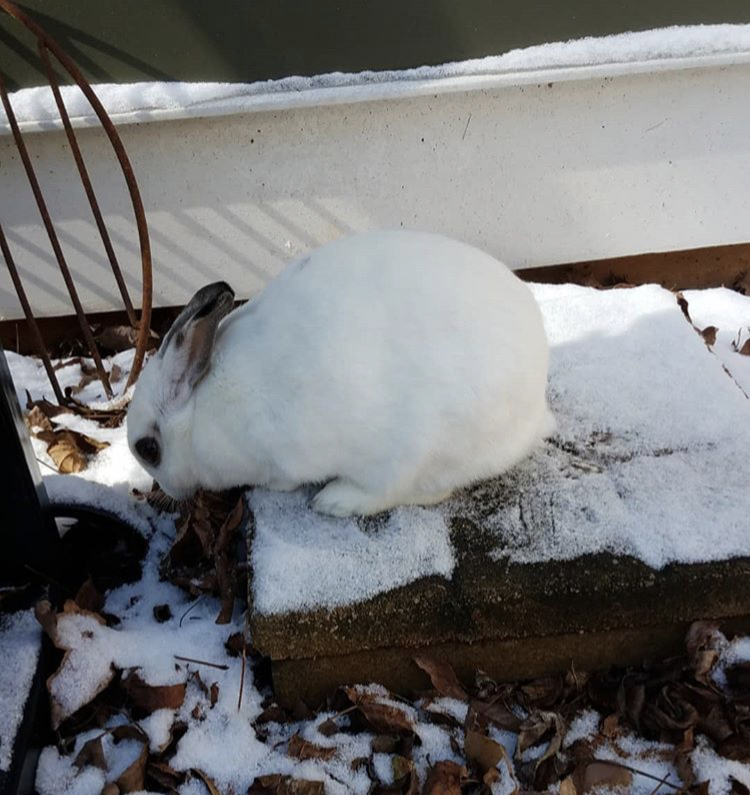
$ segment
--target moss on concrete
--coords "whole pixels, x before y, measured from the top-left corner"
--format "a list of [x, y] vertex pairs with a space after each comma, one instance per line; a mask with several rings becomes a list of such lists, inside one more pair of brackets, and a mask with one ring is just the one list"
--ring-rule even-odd
[[481, 528], [482, 510], [474, 512], [476, 519], [454, 518], [451, 530], [458, 563], [451, 581], [438, 577], [425, 578], [363, 602], [336, 608], [268, 615], [253, 610], [251, 585], [249, 624], [254, 647], [275, 661], [339, 656], [379, 649], [404, 649], [441, 644], [473, 644], [484, 642], [673, 625], [705, 617], [721, 618], [750, 615], [750, 590], [746, 586], [750, 573], [750, 559], [742, 558], [719, 562], [670, 566], [658, 571], [633, 558], [601, 553], [572, 560], [525, 564], [493, 559], [489, 554], [497, 538]]

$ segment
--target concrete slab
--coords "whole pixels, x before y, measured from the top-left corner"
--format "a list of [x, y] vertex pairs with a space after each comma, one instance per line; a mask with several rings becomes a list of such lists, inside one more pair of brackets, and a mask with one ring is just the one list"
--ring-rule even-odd
[[[443, 544], [446, 531], [453, 557], [452, 565], [423, 565], [411, 581], [374, 577], [366, 589], [352, 587], [352, 555], [341, 549], [367, 549], [379, 572], [401, 567], [409, 554], [410, 512], [350, 521], [344, 526], [321, 522], [304, 505], [305, 493], [277, 497], [274, 512], [257, 511], [252, 537], [249, 627], [254, 646], [272, 660], [278, 696], [288, 702], [300, 697], [315, 701], [337, 683], [379, 681], [398, 691], [427, 686], [427, 681], [411, 660], [416, 651], [444, 656], [466, 677], [478, 666], [498, 678], [525, 678], [574, 665], [579, 671], [679, 651], [687, 624], [699, 618], [730, 619], [750, 627], [750, 491], [750, 402], [678, 309], [671, 294], [657, 288], [600, 292], [581, 288], [542, 286], [537, 289], [552, 347], [551, 398], [559, 433], [517, 469], [499, 478], [472, 486], [421, 518], [417, 546], [430, 548], [425, 527]], [[360, 577], [365, 581], [373, 573], [363, 564]], [[264, 503], [251, 494], [250, 505]]]

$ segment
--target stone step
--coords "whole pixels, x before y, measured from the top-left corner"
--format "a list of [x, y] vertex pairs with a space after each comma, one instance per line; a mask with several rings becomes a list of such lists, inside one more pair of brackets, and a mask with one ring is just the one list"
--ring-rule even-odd
[[278, 697], [288, 703], [301, 697], [315, 702], [337, 684], [376, 681], [403, 693], [429, 684], [412, 659], [416, 653], [444, 656], [467, 678], [479, 667], [499, 679], [527, 678], [573, 666], [579, 671], [679, 652], [688, 623], [703, 618], [730, 620], [729, 628], [750, 628], [750, 490], [750, 403], [731, 371], [732, 357], [720, 360], [686, 320], [673, 295], [655, 286], [603, 292], [580, 287], [541, 285], [535, 287], [552, 347], [550, 394], [559, 432], [512, 472], [463, 490], [443, 504], [432, 508], [400, 507], [379, 518], [336, 520], [316, 515], [308, 506], [312, 487], [286, 495], [255, 490], [248, 499], [255, 519], [251, 530], [249, 632], [255, 648], [271, 658]]

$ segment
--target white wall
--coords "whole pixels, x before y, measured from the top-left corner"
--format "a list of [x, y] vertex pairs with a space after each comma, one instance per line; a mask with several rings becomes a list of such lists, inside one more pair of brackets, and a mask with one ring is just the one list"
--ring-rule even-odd
[[[440, 231], [477, 244], [518, 268], [663, 250], [750, 241], [750, 64], [740, 64], [515, 85], [500, 82], [479, 89], [346, 104], [271, 110], [240, 115], [127, 125], [119, 128], [143, 193], [153, 242], [155, 305], [183, 304], [198, 286], [221, 277], [231, 282], [241, 297], [254, 293], [294, 255], [343, 234], [377, 227], [407, 227]], [[87, 310], [96, 311], [119, 307], [116, 291], [61, 131], [25, 136]], [[0, 137], [0, 217], [36, 310], [41, 315], [70, 314], [70, 306], [10, 137]], [[131, 288], [138, 293], [140, 264], [127, 196], [113, 156], [98, 130], [82, 129], [78, 134]], [[21, 315], [6, 269], [0, 265], [0, 319]]]

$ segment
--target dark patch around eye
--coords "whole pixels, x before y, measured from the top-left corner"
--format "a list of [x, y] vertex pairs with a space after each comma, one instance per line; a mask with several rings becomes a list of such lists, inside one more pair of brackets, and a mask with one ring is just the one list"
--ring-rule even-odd
[[158, 441], [153, 437], [143, 437], [136, 442], [135, 447], [137, 453], [143, 461], [152, 466], [157, 466], [160, 461], [160, 449]]

